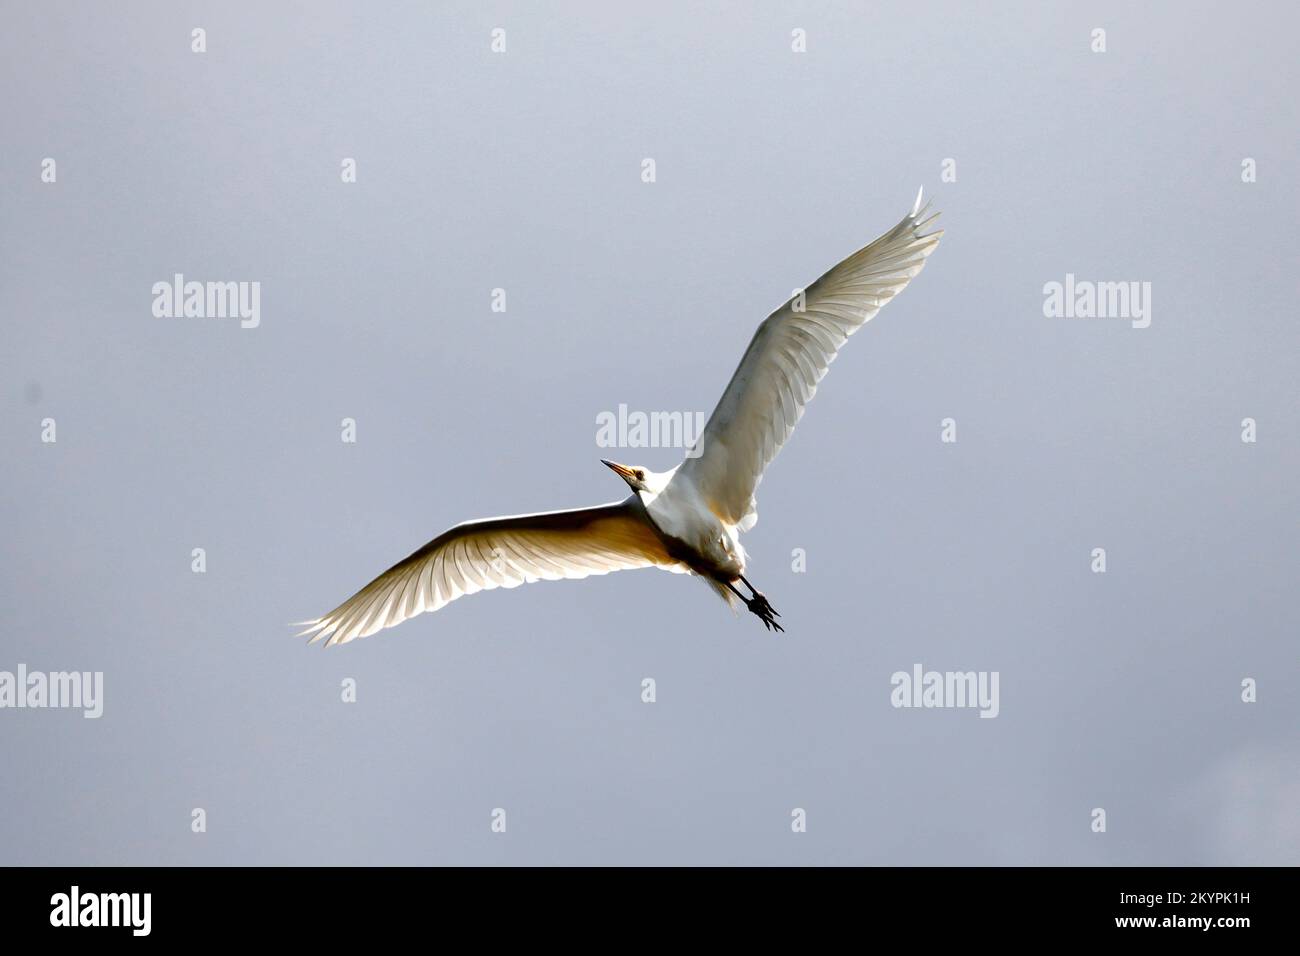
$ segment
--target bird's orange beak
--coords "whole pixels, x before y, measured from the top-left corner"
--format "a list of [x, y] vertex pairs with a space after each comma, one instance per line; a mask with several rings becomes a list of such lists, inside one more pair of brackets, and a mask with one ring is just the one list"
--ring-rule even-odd
[[619, 463], [608, 460], [601, 459], [601, 462], [612, 470], [625, 480], [630, 481], [634, 479], [634, 473], [632, 469]]

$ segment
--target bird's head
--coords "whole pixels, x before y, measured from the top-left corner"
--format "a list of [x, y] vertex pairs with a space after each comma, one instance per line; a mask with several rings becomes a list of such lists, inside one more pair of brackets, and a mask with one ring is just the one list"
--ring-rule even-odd
[[648, 495], [652, 497], [662, 491], [671, 477], [671, 473], [662, 474], [653, 472], [642, 466], [625, 465], [609, 460], [601, 459], [602, 463], [619, 475], [629, 486], [633, 491]]

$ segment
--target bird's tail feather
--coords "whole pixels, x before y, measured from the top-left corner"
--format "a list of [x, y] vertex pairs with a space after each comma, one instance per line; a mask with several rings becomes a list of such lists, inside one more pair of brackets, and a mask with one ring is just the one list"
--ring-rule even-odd
[[733, 612], [737, 611], [739, 604], [739, 600], [734, 592], [725, 584], [707, 576], [702, 576], [702, 579], [718, 593], [721, 598], [726, 602]]

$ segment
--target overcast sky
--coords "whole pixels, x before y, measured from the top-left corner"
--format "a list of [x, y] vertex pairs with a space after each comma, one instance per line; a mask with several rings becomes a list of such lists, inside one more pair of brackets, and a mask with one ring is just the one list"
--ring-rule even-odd
[[[668, 5], [130, 3], [126, 5], [7, 3], [0, 19], [0, 211], [1, 671], [103, 671], [102, 717], [66, 710], [0, 709], [0, 862], [24, 864], [549, 864], [1300, 864], [1297, 615], [1297, 223], [1295, 10], [1286, 4], [986, 5], [919, 3]], [[626, 490], [599, 457], [670, 468], [680, 449], [599, 447], [596, 416], [618, 410], [709, 412], [759, 320], [799, 287], [899, 220], [924, 184], [948, 231], [923, 274], [850, 342], [761, 487], [749, 576], [783, 614], [784, 636], [731, 613], [699, 582], [650, 570], [475, 596], [343, 648], [306, 647], [285, 624], [322, 614], [396, 560], [460, 519], [611, 501]], [[1000, 710], [893, 708], [891, 674], [923, 669], [999, 673]], [[260, 283], [259, 322], [155, 316], [153, 285], [186, 280]], [[1078, 281], [1150, 283], [1150, 322], [1045, 317], [1045, 284]]]

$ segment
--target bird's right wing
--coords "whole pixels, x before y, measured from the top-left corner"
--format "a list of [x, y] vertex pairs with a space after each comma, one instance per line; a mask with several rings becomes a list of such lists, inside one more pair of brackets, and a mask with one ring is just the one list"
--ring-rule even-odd
[[540, 580], [576, 579], [621, 570], [656, 566], [683, 573], [688, 569], [669, 556], [634, 496], [620, 502], [582, 509], [486, 519], [464, 523], [448, 530], [382, 574], [328, 614], [305, 623], [312, 643], [325, 639], [328, 646], [371, 635], [427, 611], [433, 611], [463, 595], [500, 587], [510, 588]]
[[758, 329], [700, 437], [697, 457], [687, 456], [672, 481], [687, 480], [719, 518], [746, 529], [752, 524], [753, 496], [764, 470], [786, 441], [832, 361], [849, 336], [869, 320], [920, 271], [942, 234], [942, 229], [924, 235], [922, 231], [938, 214], [927, 217], [919, 194], [913, 208], [896, 227], [840, 263], [767, 318]]

